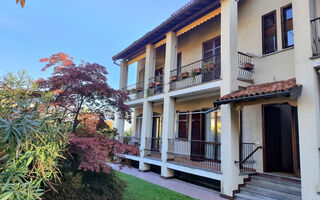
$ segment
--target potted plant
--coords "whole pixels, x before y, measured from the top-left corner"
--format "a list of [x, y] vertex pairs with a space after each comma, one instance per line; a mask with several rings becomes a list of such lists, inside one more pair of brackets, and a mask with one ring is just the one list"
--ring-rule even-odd
[[131, 90], [131, 93], [136, 93], [137, 90], [135, 88]]
[[154, 82], [153, 84], [152, 82], [148, 84], [148, 88], [153, 88], [154, 86]]
[[200, 74], [202, 70], [202, 68], [197, 68], [192, 71], [196, 74]]
[[192, 79], [195, 80], [195, 78], [197, 74], [196, 72], [192, 71], [191, 74]]
[[161, 78], [160, 77], [156, 77], [156, 81], [155, 85], [158, 86], [162, 84], [161, 82]]
[[254, 65], [250, 63], [246, 62], [244, 63], [242, 63], [242, 69], [247, 70], [249, 71], [254, 70]]
[[177, 80], [179, 78], [177, 77], [179, 76], [175, 75], [170, 77], [170, 81], [172, 81], [172, 82]]
[[184, 72], [181, 74], [182, 78], [186, 78], [189, 77], [189, 72]]
[[151, 92], [150, 89], [147, 89], [146, 92], [146, 96], [149, 97]]
[[139, 92], [143, 91], [143, 87], [138, 87], [137, 90]]

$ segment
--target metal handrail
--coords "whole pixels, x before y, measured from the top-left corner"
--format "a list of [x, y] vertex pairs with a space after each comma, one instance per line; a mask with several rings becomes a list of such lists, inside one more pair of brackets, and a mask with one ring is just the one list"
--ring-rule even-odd
[[[241, 165], [245, 163], [246, 163], [247, 160], [252, 156], [260, 149], [262, 149], [262, 146], [259, 146], [249, 154], [244, 160], [240, 161], [235, 161], [235, 164], [237, 164]], [[252, 143], [248, 143], [246, 144], [250, 144]]]

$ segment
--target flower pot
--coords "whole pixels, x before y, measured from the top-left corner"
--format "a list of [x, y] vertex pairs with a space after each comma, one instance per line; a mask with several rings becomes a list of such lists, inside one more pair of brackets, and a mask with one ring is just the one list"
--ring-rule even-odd
[[149, 83], [148, 86], [149, 88], [153, 88], [154, 87], [154, 83]]
[[202, 69], [201, 68], [197, 68], [193, 70], [194, 73], [199, 74], [201, 73]]
[[158, 86], [162, 84], [160, 81], [156, 81], [156, 86]]
[[142, 87], [138, 87], [137, 90], [139, 92], [143, 91], [143, 88]]
[[242, 65], [242, 69], [247, 70], [249, 71], [254, 70], [254, 65], [250, 63], [243, 63]]
[[170, 81], [176, 81], [178, 78], [178, 76], [171, 76], [170, 79]]
[[189, 77], [189, 72], [185, 72], [181, 74], [182, 78], [186, 78]]

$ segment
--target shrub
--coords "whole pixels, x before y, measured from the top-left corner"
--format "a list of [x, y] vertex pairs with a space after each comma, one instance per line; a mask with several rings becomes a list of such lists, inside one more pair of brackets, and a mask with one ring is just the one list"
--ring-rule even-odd
[[99, 172], [99, 173], [88, 171], [81, 171], [77, 169], [78, 164], [78, 159], [73, 159], [69, 158], [67, 162], [65, 162], [62, 170], [63, 175], [61, 184], [55, 187], [58, 191], [58, 193], [52, 191], [48, 192], [44, 195], [44, 200], [102, 200], [121, 200], [124, 189], [126, 184], [116, 176], [114, 172], [109, 173]]
[[54, 118], [47, 116], [46, 112], [49, 106], [50, 94], [42, 92], [37, 92], [37, 85], [32, 82], [31, 78], [25, 76], [24, 72], [17, 76], [9, 74], [0, 81], [0, 176], [0, 199], [26, 199], [28, 200], [39, 199], [43, 192], [43, 186], [46, 186], [54, 190], [53, 183], [59, 181], [58, 159], [64, 158], [61, 155], [65, 145], [67, 138], [63, 131], [65, 128], [63, 124], [57, 122]]

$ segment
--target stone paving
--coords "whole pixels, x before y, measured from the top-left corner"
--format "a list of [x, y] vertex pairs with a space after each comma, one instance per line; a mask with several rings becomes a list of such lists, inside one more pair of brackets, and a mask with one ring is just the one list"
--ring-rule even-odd
[[202, 187], [182, 181], [175, 179], [165, 179], [160, 177], [160, 175], [152, 172], [140, 172], [138, 169], [134, 168], [125, 167], [120, 170], [118, 165], [112, 165], [113, 169], [117, 170], [123, 173], [131, 175], [144, 180], [152, 183], [166, 188], [196, 199], [205, 200], [222, 200], [224, 199], [219, 196], [219, 192]]

